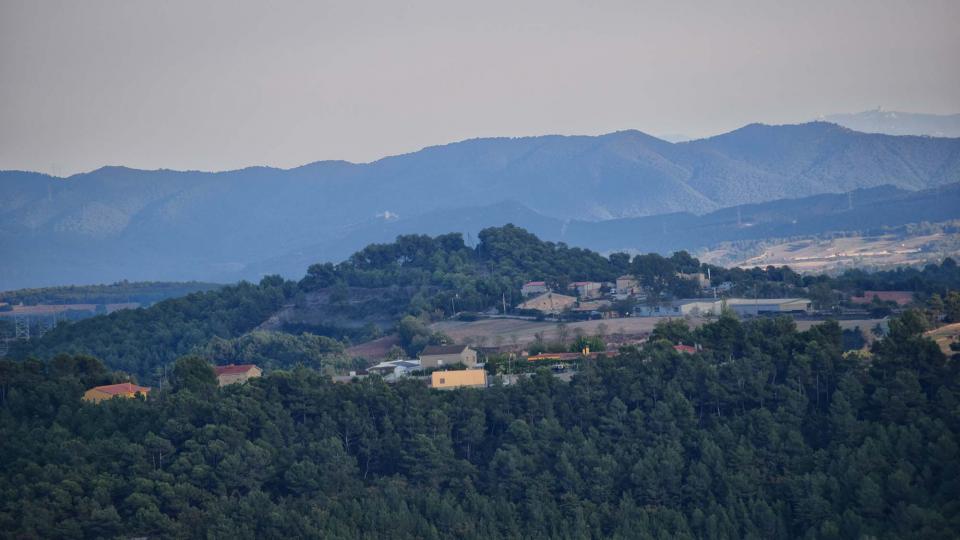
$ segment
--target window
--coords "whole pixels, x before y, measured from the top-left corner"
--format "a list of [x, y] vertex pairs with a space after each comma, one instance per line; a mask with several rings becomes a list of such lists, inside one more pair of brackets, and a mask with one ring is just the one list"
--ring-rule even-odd
[[445, 378], [440, 378], [439, 381], [440, 384], [445, 384]]

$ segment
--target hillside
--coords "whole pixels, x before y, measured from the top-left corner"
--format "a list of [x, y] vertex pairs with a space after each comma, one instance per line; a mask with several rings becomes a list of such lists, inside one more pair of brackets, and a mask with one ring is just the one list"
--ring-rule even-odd
[[[851, 270], [837, 277], [802, 276], [782, 267], [746, 270], [707, 266], [683, 251], [666, 258], [655, 254], [631, 256], [621, 253], [605, 257], [593, 251], [545, 241], [520, 228], [511, 225], [482, 230], [474, 247], [467, 246], [459, 234], [402, 236], [390, 244], [372, 244], [338, 264], [312, 264], [298, 284], [273, 276], [262, 279], [259, 284], [241, 283], [160, 302], [148, 308], [121, 311], [55, 327], [39, 338], [11, 343], [10, 357], [49, 359], [61, 353], [94, 355], [111, 369], [124, 371], [152, 384], [163, 377], [164, 369], [177, 358], [260, 331], [299, 336], [306, 332], [358, 343], [399, 329], [408, 314], [422, 319], [409, 325], [401, 344], [410, 355], [415, 354], [434, 337], [424, 322], [444, 320], [458, 314], [515, 306], [521, 301], [521, 284], [533, 279], [545, 280], [563, 291], [569, 282], [586, 280], [611, 281], [626, 273], [635, 274], [642, 283], [675, 298], [695, 297], [698, 287], [678, 274], [710, 271], [714, 283], [731, 282], [730, 295], [750, 294], [765, 297], [807, 296], [812, 285], [825, 283], [847, 294], [859, 290], [909, 290], [925, 296], [960, 289], [960, 271], [953, 259], [944, 259], [940, 265], [870, 274]], [[263, 354], [276, 359], [279, 347]], [[308, 342], [294, 345], [311, 348]]]
[[913, 192], [888, 186], [858, 190], [845, 194], [827, 194], [731, 207], [700, 215], [684, 212], [645, 217], [598, 221], [564, 220], [542, 215], [519, 203], [512, 201], [490, 205], [437, 211], [413, 218], [371, 223], [354, 228], [348, 236], [323, 242], [251, 265], [250, 270], [259, 273], [277, 272], [294, 275], [297, 270], [313, 263], [320, 252], [329, 260], [347, 257], [353, 250], [353, 243], [387, 242], [402, 234], [442, 234], [450, 228], [475, 237], [482, 228], [511, 223], [520, 226], [547, 240], [609, 252], [620, 250], [667, 253], [681, 249], [692, 251], [713, 247], [721, 243], [811, 236], [840, 231], [872, 231], [919, 222], [940, 222], [960, 219], [960, 183], [938, 188]]
[[363, 164], [320, 162], [289, 170], [259, 167], [219, 173], [136, 170], [113, 166], [63, 179], [23, 172], [0, 172], [0, 242], [9, 256], [0, 261], [0, 290], [53, 284], [134, 280], [189, 280], [228, 281], [277, 271], [261, 263], [301, 251], [312, 260], [333, 260], [362, 246], [377, 228], [401, 221], [428, 219], [440, 230], [461, 230], [461, 210], [514, 202], [550, 220], [600, 221], [681, 212], [701, 214], [729, 206], [891, 185], [904, 190], [927, 189], [960, 181], [960, 140], [864, 134], [821, 122], [800, 125], [772, 126], [754, 124], [717, 137], [674, 144], [631, 130], [599, 136], [551, 136], [468, 140]]

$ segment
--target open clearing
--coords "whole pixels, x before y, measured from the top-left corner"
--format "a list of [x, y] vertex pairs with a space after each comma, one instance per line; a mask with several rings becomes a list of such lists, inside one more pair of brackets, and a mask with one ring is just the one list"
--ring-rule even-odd
[[949, 356], [955, 353], [949, 349], [950, 344], [960, 338], [960, 323], [952, 323], [924, 333], [936, 342], [944, 353]]
[[747, 257], [743, 252], [726, 245], [699, 255], [700, 260], [710, 263], [744, 268], [787, 265], [796, 271], [806, 273], [819, 273], [850, 268], [902, 266], [914, 265], [940, 259], [945, 255], [957, 255], [956, 238], [952, 235], [938, 233], [926, 235], [909, 237], [890, 235], [869, 237], [859, 236], [851, 237], [798, 240], [764, 245], [759, 255]]

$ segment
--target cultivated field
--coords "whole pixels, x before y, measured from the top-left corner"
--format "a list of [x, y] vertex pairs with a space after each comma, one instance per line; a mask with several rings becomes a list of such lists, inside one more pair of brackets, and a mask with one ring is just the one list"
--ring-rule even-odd
[[759, 254], [746, 255], [743, 250], [730, 245], [724, 245], [698, 255], [701, 261], [724, 266], [750, 267], [771, 265], [778, 266], [787, 265], [798, 272], [807, 273], [832, 272], [849, 268], [880, 268], [894, 266], [915, 265], [941, 259], [946, 255], [956, 256], [958, 251], [956, 235], [936, 233], [921, 236], [905, 237], [897, 235], [889, 235], [869, 237], [863, 236], [797, 240], [778, 243], [764, 243]]

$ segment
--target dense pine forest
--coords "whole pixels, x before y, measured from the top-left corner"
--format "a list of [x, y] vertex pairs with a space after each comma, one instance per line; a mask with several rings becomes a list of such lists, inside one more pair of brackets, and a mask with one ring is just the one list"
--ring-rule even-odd
[[196, 292], [218, 289], [221, 285], [199, 282], [131, 282], [123, 281], [105, 285], [64, 286], [24, 289], [0, 292], [0, 302], [29, 305], [46, 304], [103, 304], [133, 302], [147, 305], [171, 298], [175, 298]]
[[147, 400], [115, 400], [97, 405], [80, 402], [84, 388], [109, 380], [110, 372], [99, 360], [82, 356], [0, 363], [0, 529], [5, 537], [32, 538], [190, 537], [469, 538], [956, 538], [960, 532], [960, 393], [957, 365], [921, 334], [927, 322], [912, 310], [890, 323], [890, 333], [867, 353], [843, 354], [840, 327], [830, 322], [799, 333], [790, 319], [738, 320], [729, 316], [690, 332], [705, 348], [697, 355], [680, 355], [666, 338], [589, 363], [569, 384], [542, 372], [515, 386], [439, 393], [415, 383], [388, 385], [374, 380], [338, 386], [311, 369], [276, 370], [247, 384], [218, 389], [207, 361], [187, 356], [174, 363], [170, 384]]
[[[603, 255], [542, 241], [514, 226], [484, 231], [477, 246], [467, 246], [459, 235], [399, 237], [396, 243], [370, 246], [339, 265], [314, 265], [300, 283], [271, 277], [161, 302], [151, 308], [119, 312], [57, 327], [41, 339], [20, 343], [0, 366], [0, 536], [23, 538], [196, 537], [465, 538], [956, 538], [960, 533], [960, 393], [957, 364], [922, 334], [934, 321], [960, 319], [960, 272], [951, 258], [938, 265], [880, 273], [848, 272], [839, 276], [801, 276], [786, 268], [731, 270], [706, 266], [688, 255]], [[863, 290], [911, 290], [925, 309], [904, 311], [868, 350], [846, 351], [840, 326], [831, 321], [801, 332], [790, 318], [741, 321], [728, 313], [694, 330], [678, 319], [657, 328], [648, 344], [623, 348], [583, 363], [569, 383], [542, 369], [515, 385], [441, 393], [412, 380], [390, 385], [374, 379], [343, 385], [330, 382], [330, 362], [345, 369], [344, 342], [329, 336], [258, 330], [277, 310], [322, 290], [341, 301], [359, 289], [386, 291], [399, 330], [413, 348], [429, 320], [448, 316], [451, 296], [463, 310], [481, 310], [516, 292], [523, 280], [541, 278], [559, 286], [577, 278], [607, 280], [632, 272], [647, 286], [677, 297], [691, 293], [676, 273], [709, 270], [715, 282], [730, 282], [735, 289], [836, 298]], [[84, 389], [129, 378], [155, 385], [148, 399], [81, 402]], [[254, 362], [267, 369], [264, 378], [218, 389], [210, 364], [225, 361]], [[680, 354], [672, 346], [682, 341], [703, 347], [697, 354]]]

